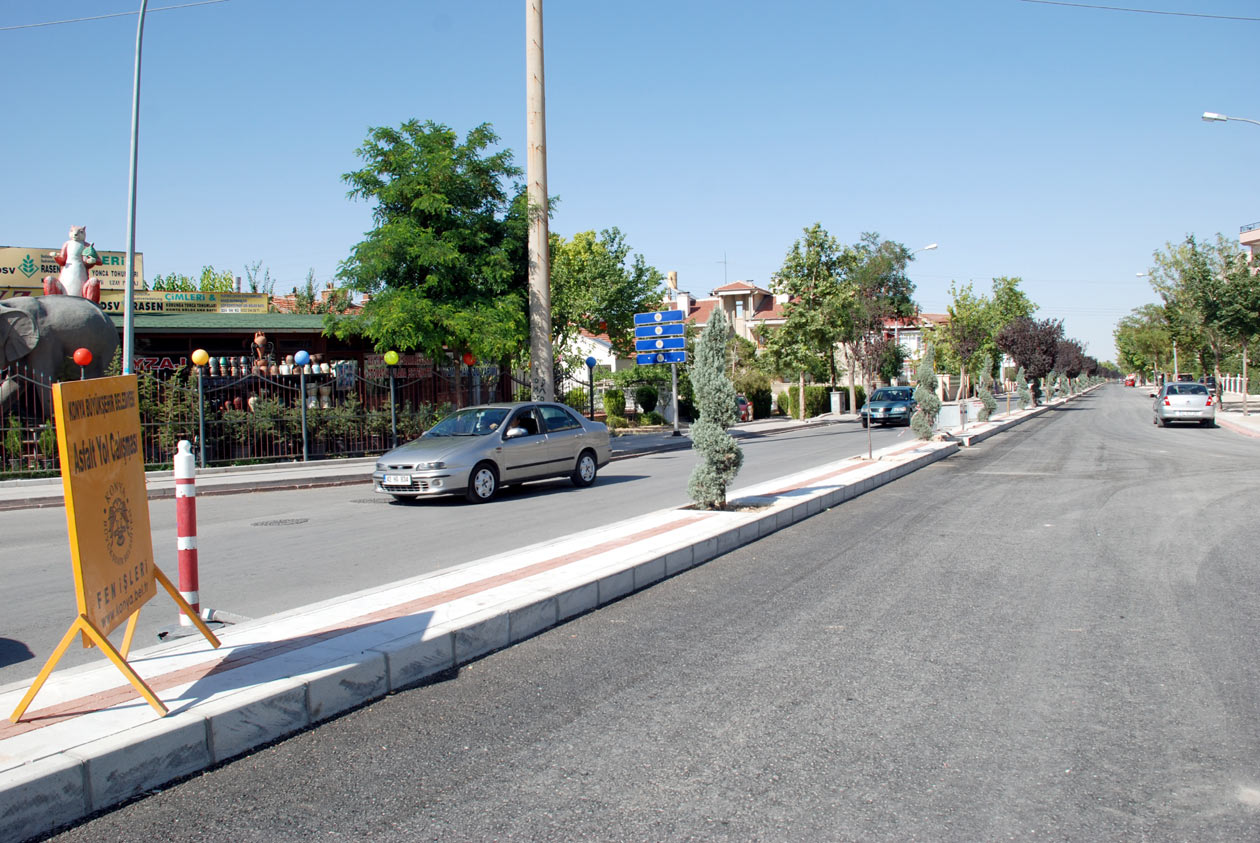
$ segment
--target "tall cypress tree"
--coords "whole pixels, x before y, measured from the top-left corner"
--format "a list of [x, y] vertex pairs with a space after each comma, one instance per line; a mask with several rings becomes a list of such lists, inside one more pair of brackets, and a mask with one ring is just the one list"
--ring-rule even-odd
[[923, 355], [916, 374], [917, 383], [914, 393], [917, 408], [911, 419], [911, 427], [919, 439], [926, 440], [931, 438], [937, 415], [940, 409], [941, 403], [936, 393], [939, 383], [935, 370], [935, 348], [930, 342], [925, 345]]
[[722, 310], [715, 308], [696, 346], [695, 357], [690, 376], [699, 418], [690, 426], [693, 446], [699, 456], [699, 461], [689, 480], [688, 493], [697, 506], [709, 509], [722, 509], [726, 503], [726, 490], [740, 469], [743, 457], [742, 450], [726, 430], [735, 422], [735, 388], [725, 373], [727, 348], [732, 332]]

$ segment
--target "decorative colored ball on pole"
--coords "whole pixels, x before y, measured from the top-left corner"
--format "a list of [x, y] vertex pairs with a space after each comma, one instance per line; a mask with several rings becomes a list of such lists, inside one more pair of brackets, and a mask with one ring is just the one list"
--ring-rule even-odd
[[294, 363], [300, 367], [305, 367], [310, 362], [310, 356], [308, 352], [304, 350], [300, 350], [294, 356]]
[[593, 370], [597, 364], [596, 359], [592, 356], [588, 356], [585, 360], [585, 364], [588, 368]]
[[209, 354], [203, 349], [200, 348], [193, 351], [191, 357], [193, 363], [198, 366], [205, 366], [209, 360]]
[[389, 366], [396, 366], [399, 362], [400, 358], [398, 352], [392, 350], [386, 352], [384, 355], [384, 362]]
[[73, 359], [75, 364], [80, 366], [85, 367], [91, 364], [93, 357], [91, 350], [84, 347], [80, 347], [73, 352]]
[[471, 367], [476, 365], [477, 361], [475, 356], [470, 352], [465, 352], [462, 357], [463, 363], [467, 366]]

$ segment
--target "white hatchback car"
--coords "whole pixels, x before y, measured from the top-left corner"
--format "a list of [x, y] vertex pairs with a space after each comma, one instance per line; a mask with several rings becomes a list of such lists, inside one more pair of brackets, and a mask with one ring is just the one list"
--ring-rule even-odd
[[1210, 427], [1215, 425], [1215, 407], [1212, 395], [1204, 384], [1189, 382], [1173, 382], [1164, 385], [1156, 396], [1153, 407], [1155, 424], [1166, 427], [1172, 422], [1196, 422], [1202, 426]]

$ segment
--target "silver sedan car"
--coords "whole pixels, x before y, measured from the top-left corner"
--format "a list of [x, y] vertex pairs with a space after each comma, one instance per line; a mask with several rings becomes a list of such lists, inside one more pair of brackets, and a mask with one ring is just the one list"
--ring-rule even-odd
[[575, 486], [584, 487], [594, 483], [598, 469], [609, 462], [611, 454], [609, 433], [605, 424], [587, 420], [565, 404], [526, 402], [483, 405], [458, 410], [415, 439], [379, 457], [373, 474], [374, 490], [403, 501], [429, 495], [464, 494], [470, 502], [488, 502], [503, 485], [556, 477], [570, 477]]
[[1153, 406], [1154, 423], [1165, 427], [1174, 422], [1196, 422], [1202, 426], [1210, 427], [1214, 425], [1216, 407], [1213, 398], [1206, 385], [1189, 382], [1172, 382], [1164, 385], [1156, 395]]

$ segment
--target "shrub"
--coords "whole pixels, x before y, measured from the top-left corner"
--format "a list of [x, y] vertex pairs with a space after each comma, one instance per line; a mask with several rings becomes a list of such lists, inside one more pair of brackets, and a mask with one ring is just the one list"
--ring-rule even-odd
[[1018, 395], [1018, 407], [1022, 410], [1028, 408], [1032, 401], [1032, 396], [1024, 368], [1020, 366], [1016, 376]]
[[987, 422], [997, 407], [997, 403], [992, 393], [991, 388], [993, 382], [991, 377], [992, 359], [983, 354], [977, 380], [978, 384], [977, 393], [982, 405], [978, 418], [978, 422]]
[[650, 413], [654, 411], [658, 403], [659, 398], [657, 390], [654, 386], [648, 385], [641, 385], [636, 388], [634, 392], [634, 398], [637, 405], [642, 408], [645, 413]]
[[640, 423], [644, 425], [663, 425], [665, 421], [664, 417], [659, 413], [654, 411], [647, 411], [640, 418]]
[[764, 373], [755, 371], [745, 371], [738, 375], [734, 382], [737, 392], [744, 395], [752, 405], [753, 417], [757, 419], [770, 417], [774, 405], [774, 397], [770, 377]]
[[575, 388], [567, 391], [563, 397], [563, 403], [579, 412], [584, 413], [589, 409], [588, 392], [585, 388]]
[[629, 427], [629, 421], [623, 416], [618, 416], [608, 415], [606, 418], [606, 425], [610, 431]]
[[625, 417], [625, 396], [623, 391], [619, 389], [608, 389], [604, 391], [603, 400], [603, 404], [606, 415], [609, 419]]
[[[807, 385], [805, 392], [805, 410], [807, 419], [829, 411], [830, 405], [829, 388], [821, 385]], [[799, 416], [799, 389], [798, 385], [792, 385], [784, 392], [779, 394], [777, 401], [778, 409], [794, 418]]]

